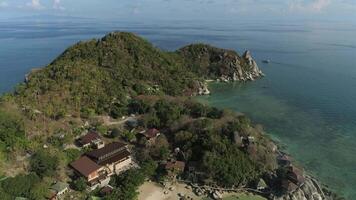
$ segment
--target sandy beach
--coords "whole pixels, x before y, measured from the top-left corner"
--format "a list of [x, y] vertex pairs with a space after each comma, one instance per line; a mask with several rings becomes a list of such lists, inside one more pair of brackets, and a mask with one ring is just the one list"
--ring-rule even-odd
[[187, 189], [186, 186], [188, 185], [184, 184], [172, 184], [172, 185], [165, 188], [153, 182], [145, 182], [139, 189], [139, 195], [138, 200], [175, 200], [179, 199], [179, 194], [191, 197], [194, 200], [199, 200], [203, 197], [199, 197], [194, 194], [191, 189]]

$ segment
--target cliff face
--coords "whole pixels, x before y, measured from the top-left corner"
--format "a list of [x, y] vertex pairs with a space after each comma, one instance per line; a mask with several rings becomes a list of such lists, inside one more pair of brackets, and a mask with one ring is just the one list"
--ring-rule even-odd
[[218, 79], [225, 82], [232, 81], [241, 81], [254, 80], [264, 75], [251, 55], [252, 54], [248, 51], [245, 52], [242, 57], [234, 51], [223, 49], [218, 48], [207, 45], [201, 44], [197, 44], [193, 45], [189, 45], [177, 51], [184, 59], [186, 64], [190, 69], [196, 73], [200, 74], [205, 77], [211, 79]]
[[299, 188], [295, 191], [290, 193], [288, 193], [280, 197], [275, 197], [272, 199], [277, 200], [333, 200], [334, 198], [324, 193], [322, 188], [318, 181], [309, 176], [306, 176], [305, 183]]

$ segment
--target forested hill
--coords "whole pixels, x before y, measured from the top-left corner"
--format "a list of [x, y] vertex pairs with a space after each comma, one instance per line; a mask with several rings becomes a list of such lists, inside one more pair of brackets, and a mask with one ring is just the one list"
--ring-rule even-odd
[[[224, 81], [242, 81], [253, 80], [263, 75], [247, 50], [242, 56], [233, 51], [221, 49], [203, 44], [190, 45], [173, 52], [164, 52], [143, 39], [131, 33], [109, 33], [101, 39], [78, 43], [68, 49], [50, 64], [27, 75], [24, 83], [18, 85], [14, 93], [0, 96], [0, 179], [0, 195], [4, 200], [24, 197], [32, 200], [43, 199], [48, 196], [48, 186], [59, 180], [71, 184], [70, 198], [75, 195], [74, 199], [87, 199], [98, 192], [85, 193], [86, 184], [85, 180], [73, 178], [68, 164], [80, 157], [87, 149], [77, 149], [76, 139], [90, 130], [95, 130], [109, 143], [117, 140], [129, 143], [141, 168], [114, 177], [110, 183], [114, 186], [113, 193], [103, 199], [136, 199], [138, 188], [147, 177], [160, 182], [167, 178], [165, 169], [158, 165], [169, 161], [172, 157], [190, 164], [195, 163], [193, 177], [183, 174], [186, 179], [226, 187], [256, 187], [263, 179], [271, 189], [271, 195], [282, 195], [281, 199], [296, 199], [325, 196], [314, 180], [304, 183], [304, 176], [298, 173], [293, 175], [293, 184], [304, 185], [296, 192], [297, 198], [291, 197], [282, 184], [289, 180], [291, 167], [282, 165], [276, 160], [280, 153], [276, 145], [265, 136], [262, 127], [253, 125], [245, 116], [228, 111], [210, 107], [185, 96], [198, 95], [206, 86], [205, 79], [218, 79]], [[147, 147], [147, 139], [142, 140], [138, 138], [140, 130], [147, 130], [152, 128], [159, 129], [161, 133], [152, 147]], [[135, 125], [129, 126], [133, 119]]]
[[109, 34], [98, 40], [94, 39], [86, 42], [80, 42], [69, 48], [49, 65], [28, 75], [25, 83], [20, 85], [16, 90], [17, 102], [25, 108], [38, 110], [50, 117], [57, 118], [66, 114], [95, 112], [99, 114], [104, 113], [109, 113], [113, 110], [120, 112], [120, 108], [125, 108], [129, 98], [139, 95], [156, 95], [165, 94], [174, 96], [181, 95], [196, 95], [198, 90], [204, 83], [204, 79], [219, 79], [235, 81], [253, 79], [262, 75], [255, 62], [247, 51], [241, 58], [235, 51], [221, 49], [202, 44], [190, 45], [175, 52], [165, 52], [155, 47], [150, 43], [132, 33], [119, 32]]

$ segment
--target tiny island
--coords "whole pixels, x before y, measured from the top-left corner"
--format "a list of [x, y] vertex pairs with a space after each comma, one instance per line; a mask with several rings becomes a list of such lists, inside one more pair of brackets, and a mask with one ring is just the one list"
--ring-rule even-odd
[[276, 144], [266, 135], [261, 126], [253, 124], [245, 115], [209, 106], [197, 101], [193, 96], [210, 94], [207, 80], [214, 80], [222, 82], [238, 81], [242, 82], [253, 81], [264, 75], [248, 50], [241, 56], [234, 51], [222, 49], [203, 44], [193, 44], [170, 53], [160, 50], [144, 39], [132, 33], [120, 32], [113, 32], [102, 38], [78, 43], [69, 48], [47, 66], [35, 70], [27, 75], [24, 82], [19, 84], [13, 93], [5, 94], [0, 98], [0, 189], [1, 199], [27, 199], [31, 200], [48, 199], [101, 199], [105, 200], [162, 199], [262, 199], [284, 200], [305, 199], [309, 200], [338, 199], [329, 191], [294, 162], [290, 156], [280, 151]]

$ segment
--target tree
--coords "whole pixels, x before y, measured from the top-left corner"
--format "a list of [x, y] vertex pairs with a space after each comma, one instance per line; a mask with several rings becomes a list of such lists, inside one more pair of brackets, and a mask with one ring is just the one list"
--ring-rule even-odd
[[115, 128], [111, 130], [111, 137], [114, 138], [118, 137], [120, 134], [120, 130], [117, 128]]
[[135, 99], [131, 101], [128, 106], [128, 112], [131, 113], [145, 114], [146, 113], [149, 111], [150, 105], [146, 102], [143, 100], [139, 99]]
[[220, 119], [223, 115], [223, 111], [215, 107], [211, 107], [213, 108], [208, 109], [207, 117], [214, 119]]
[[227, 151], [223, 153], [220, 153], [216, 151], [210, 151], [206, 152], [203, 158], [203, 165], [206, 170], [207, 168], [207, 173], [220, 184], [225, 186], [229, 186], [229, 187], [234, 185], [245, 184], [253, 180], [257, 177], [259, 173], [256, 169], [256, 165], [247, 157], [247, 155], [240, 151], [237, 147], [233, 146], [228, 146]]
[[95, 109], [89, 108], [83, 108], [82, 107], [81, 112], [80, 114], [82, 118], [90, 118], [94, 116], [96, 112], [95, 113]]
[[145, 126], [149, 128], [155, 128], [160, 127], [161, 123], [160, 119], [156, 114], [155, 112], [150, 112], [150, 113], [145, 115], [144, 122]]
[[57, 156], [53, 155], [52, 156], [49, 152], [42, 150], [41, 150], [34, 154], [34, 155], [30, 161], [31, 170], [41, 177], [50, 176], [54, 176], [57, 169], [59, 160]]
[[0, 188], [0, 195], [2, 200], [13, 200], [13, 197], [7, 193], [5, 191], [1, 186]]
[[31, 191], [34, 192], [33, 190], [35, 186], [41, 182], [41, 180], [36, 174], [32, 173], [31, 173], [27, 175], [20, 175], [6, 179], [5, 180], [1, 182], [1, 187], [3, 191], [3, 193], [7, 193], [3, 196], [1, 196], [1, 200], [4, 197], [6, 197], [6, 194], [13, 197], [12, 199], [15, 197], [24, 197], [34, 199], [30, 197], [34, 194], [31, 195]]
[[110, 180], [110, 184], [116, 187], [116, 188], [113, 193], [104, 198], [106, 200], [133, 200], [137, 198], [138, 194], [137, 190], [139, 186], [143, 184], [145, 180], [146, 176], [146, 175], [143, 170], [137, 169], [132, 169], [118, 176], [113, 177], [111, 181]]
[[80, 150], [72, 148], [73, 149], [67, 149], [64, 151], [66, 156], [66, 159], [67, 163], [71, 163], [72, 162], [78, 158], [79, 158], [82, 152]]
[[142, 173], [144, 173], [146, 177], [152, 177], [155, 173], [157, 169], [158, 165], [156, 162], [151, 159], [149, 159], [145, 161], [141, 164], [141, 169]]
[[167, 159], [170, 153], [169, 144], [166, 137], [164, 135], [160, 135], [156, 140], [155, 145], [150, 148], [150, 153], [152, 156], [153, 157], [160, 160], [164, 160]]
[[106, 126], [102, 125], [98, 125], [97, 127], [96, 125], [96, 130], [100, 133], [105, 135], [106, 133], [107, 135], [108, 129]]
[[201, 117], [205, 117], [208, 111], [208, 107], [201, 103], [197, 102], [194, 103], [193, 102], [190, 108], [190, 114], [191, 116], [196, 118]]
[[23, 148], [27, 145], [27, 141], [28, 142], [26, 138], [22, 120], [18, 117], [14, 115], [4, 112], [3, 113], [0, 109], [0, 144], [2, 143], [1, 147], [2, 146], [5, 148], [9, 148], [14, 149]]
[[126, 141], [128, 142], [132, 142], [135, 138], [135, 136], [134, 132], [126, 130], [125, 130], [120, 134], [122, 134], [122, 138]]
[[47, 199], [46, 197], [48, 193], [48, 184], [46, 182], [42, 181], [40, 183], [34, 184], [30, 191], [30, 199], [37, 200]]
[[158, 100], [154, 106], [155, 112], [156, 110], [156, 114], [160, 121], [160, 125], [161, 127], [168, 126], [180, 118], [182, 110], [178, 105], [172, 102], [170, 102], [164, 99], [160, 99], [162, 100]]
[[116, 103], [111, 106], [110, 115], [112, 117], [115, 119], [117, 119], [122, 116], [127, 114], [127, 109], [126, 105], [122, 105], [118, 103]]
[[82, 177], [81, 177], [77, 179], [72, 182], [72, 185], [73, 189], [77, 190], [78, 191], [83, 191], [87, 188], [87, 184], [85, 179]]

